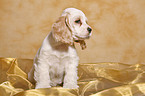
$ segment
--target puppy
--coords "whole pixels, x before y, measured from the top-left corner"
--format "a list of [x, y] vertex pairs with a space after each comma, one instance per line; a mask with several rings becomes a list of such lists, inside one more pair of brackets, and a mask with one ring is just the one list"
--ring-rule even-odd
[[84, 13], [80, 10], [73, 8], [68, 8], [64, 10], [62, 14], [57, 21], [53, 24], [51, 32], [49, 34], [44, 40], [34, 59], [34, 63], [32, 68], [30, 72], [28, 74], [28, 80], [35, 84], [36, 85], [35, 88], [48, 88], [54, 86], [56, 86], [63, 83], [63, 87], [72, 89], [73, 88], [78, 88], [77, 81], [78, 77], [77, 76], [77, 67], [79, 62], [79, 58], [76, 51], [74, 44], [74, 42], [78, 42], [82, 48], [83, 49], [87, 48], [84, 40], [89, 38], [91, 35], [91, 31], [92, 31], [91, 27], [87, 24], [87, 19]]

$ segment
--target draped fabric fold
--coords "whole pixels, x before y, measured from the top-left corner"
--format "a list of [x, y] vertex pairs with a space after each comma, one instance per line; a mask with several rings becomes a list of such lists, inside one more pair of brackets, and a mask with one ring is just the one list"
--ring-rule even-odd
[[145, 65], [141, 64], [134, 64], [128, 65], [130, 64], [114, 63], [109, 62], [103, 63], [83, 64], [79, 64], [78, 69], [79, 80], [78, 81], [79, 88], [77, 89], [65, 89], [60, 86], [60, 87], [45, 88], [39, 89], [34, 89], [34, 85], [30, 83], [27, 79], [27, 74], [31, 68], [33, 63], [33, 60], [29, 59], [6, 58], [0, 58], [0, 96], [144, 96], [145, 94]]

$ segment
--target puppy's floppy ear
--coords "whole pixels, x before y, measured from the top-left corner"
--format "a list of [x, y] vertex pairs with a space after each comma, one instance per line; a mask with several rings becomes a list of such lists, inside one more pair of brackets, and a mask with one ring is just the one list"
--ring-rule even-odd
[[86, 44], [84, 40], [81, 40], [80, 43], [81, 48], [82, 46], [82, 50], [84, 50], [86, 48]]
[[79, 40], [75, 42], [80, 43], [80, 45], [83, 51], [86, 47], [86, 44], [84, 40]]
[[71, 31], [70, 27], [69, 29], [69, 24], [67, 23], [69, 23], [67, 19], [68, 19], [67, 16], [63, 16], [59, 17], [59, 19], [53, 24], [52, 28], [52, 32], [53, 36], [56, 40], [57, 41], [58, 41], [68, 44], [73, 45], [73, 39]]

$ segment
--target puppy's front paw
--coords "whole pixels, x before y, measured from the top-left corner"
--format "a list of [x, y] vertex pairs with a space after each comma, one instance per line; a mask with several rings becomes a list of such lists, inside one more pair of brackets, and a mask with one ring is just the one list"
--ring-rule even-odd
[[44, 88], [50, 88], [52, 86], [49, 85], [45, 86], [47, 85], [43, 86], [45, 85], [36, 85], [35, 89]]
[[63, 87], [64, 88], [73, 89], [77, 89], [79, 86], [76, 84], [66, 83], [68, 84], [64, 84]]

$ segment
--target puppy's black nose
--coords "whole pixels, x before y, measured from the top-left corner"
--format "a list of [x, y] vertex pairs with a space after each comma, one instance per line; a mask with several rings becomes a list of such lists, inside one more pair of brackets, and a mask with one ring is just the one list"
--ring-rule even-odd
[[92, 30], [89, 26], [87, 29], [90, 34]]

